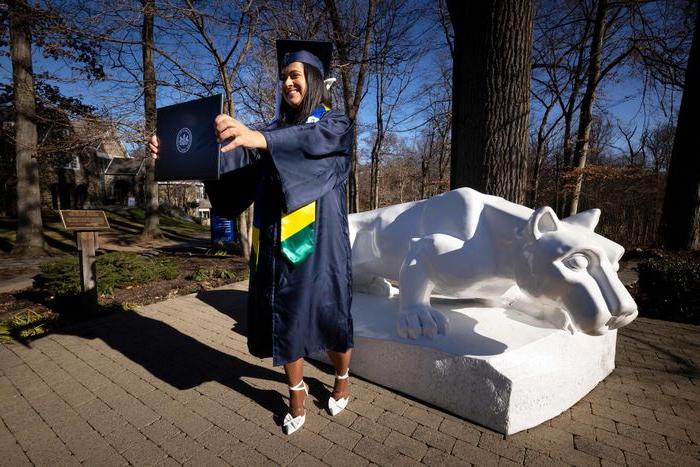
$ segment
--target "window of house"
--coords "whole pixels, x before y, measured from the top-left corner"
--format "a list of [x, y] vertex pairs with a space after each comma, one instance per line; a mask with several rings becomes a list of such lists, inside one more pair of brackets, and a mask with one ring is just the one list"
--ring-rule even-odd
[[65, 164], [62, 168], [68, 170], [79, 170], [80, 168], [80, 164], [79, 157], [78, 155], [74, 155], [72, 159]]

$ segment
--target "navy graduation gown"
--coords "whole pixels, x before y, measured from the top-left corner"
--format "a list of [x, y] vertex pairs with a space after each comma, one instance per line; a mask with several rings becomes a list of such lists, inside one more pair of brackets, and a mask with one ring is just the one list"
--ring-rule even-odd
[[[353, 323], [350, 311], [352, 296], [351, 258], [346, 207], [346, 185], [349, 172], [353, 133], [352, 122], [341, 113], [332, 110], [325, 113], [318, 122], [278, 128], [273, 124], [263, 131], [268, 147], [267, 151], [236, 150], [222, 156], [220, 180], [204, 183], [214, 210], [219, 215], [234, 217], [255, 201], [254, 225], [259, 229], [259, 254], [252, 262], [248, 299], [248, 346], [250, 353], [260, 358], [272, 357], [275, 367], [317, 352], [328, 350], [343, 352], [353, 347]], [[303, 262], [295, 266], [282, 255], [280, 248], [280, 220], [282, 216], [316, 200], [313, 253]]]

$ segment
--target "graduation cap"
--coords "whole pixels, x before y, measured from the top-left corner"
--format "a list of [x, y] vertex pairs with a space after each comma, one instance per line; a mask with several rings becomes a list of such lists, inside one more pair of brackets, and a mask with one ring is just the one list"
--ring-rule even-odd
[[332, 43], [328, 42], [314, 41], [288, 40], [277, 40], [276, 43], [278, 66], [278, 71], [281, 72], [282, 68], [293, 62], [301, 62], [314, 67], [319, 70], [323, 77], [327, 78], [330, 71], [330, 67], [332, 52]]

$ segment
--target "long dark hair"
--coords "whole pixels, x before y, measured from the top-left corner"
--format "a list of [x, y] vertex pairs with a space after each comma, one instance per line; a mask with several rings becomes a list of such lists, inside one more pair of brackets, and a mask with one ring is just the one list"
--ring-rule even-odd
[[299, 107], [293, 108], [282, 98], [280, 112], [282, 125], [290, 125], [304, 123], [315, 109], [323, 104], [331, 108], [331, 98], [330, 93], [326, 88], [320, 72], [313, 66], [303, 63], [303, 68], [307, 86], [307, 91]]

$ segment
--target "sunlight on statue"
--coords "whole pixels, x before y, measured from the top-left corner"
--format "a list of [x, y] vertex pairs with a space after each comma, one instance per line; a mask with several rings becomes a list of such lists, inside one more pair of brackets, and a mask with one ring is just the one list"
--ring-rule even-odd
[[495, 306], [509, 306], [572, 332], [579, 331], [591, 335], [600, 335], [628, 324], [637, 316], [637, 305], [616, 274], [624, 251], [622, 246], [594, 232], [601, 212], [595, 208], [560, 220], [549, 206], [533, 210], [498, 197], [485, 195], [469, 188], [461, 188], [424, 200], [391, 206], [349, 216], [355, 291], [388, 297], [397, 293], [389, 281], [399, 281], [399, 313], [396, 325], [400, 337], [415, 339], [419, 336], [434, 337], [448, 332], [448, 318], [430, 305], [430, 296], [492, 300]]

